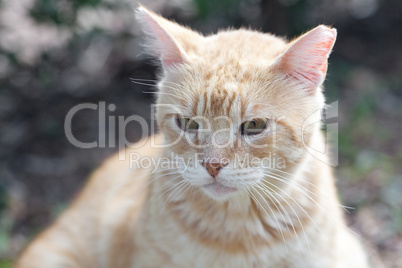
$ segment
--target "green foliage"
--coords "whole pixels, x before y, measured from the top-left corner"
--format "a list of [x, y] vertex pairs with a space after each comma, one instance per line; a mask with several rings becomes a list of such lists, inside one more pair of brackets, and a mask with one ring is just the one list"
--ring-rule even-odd
[[5, 208], [6, 208], [7, 198], [6, 191], [3, 185], [1, 183], [0, 186], [0, 215]]
[[[0, 253], [5, 252], [8, 248], [11, 237], [11, 231], [13, 222], [11, 218], [10, 217], [6, 217], [2, 216], [4, 217], [0, 217]], [[0, 265], [0, 268], [2, 267], [4, 267]], [[1, 261], [0, 263], [1, 265]]]
[[198, 17], [203, 18], [209, 17], [214, 13], [223, 13], [227, 15], [230, 15], [230, 13], [237, 13], [239, 9], [240, 5], [242, 1], [240, 0], [223, 0], [219, 1], [213, 0], [194, 0], [194, 2], [197, 8], [198, 12]]
[[44, 23], [53, 23], [57, 25], [62, 25], [71, 26], [75, 25], [77, 12], [81, 8], [87, 6], [96, 6], [100, 4], [103, 0], [75, 0], [65, 1], [43, 0], [37, 0], [34, 5], [30, 12], [31, 17], [35, 19], [36, 21]]
[[[398, 54], [397, 46], [389, 45], [400, 43], [400, 38], [393, 38], [400, 22], [385, 14], [385, 10], [393, 10], [387, 1], [379, 1], [381, 7], [375, 20], [351, 18], [346, 12], [340, 16], [336, 6], [327, 1], [305, 0], [258, 1], [254, 0], [192, 0], [197, 12], [196, 16], [187, 19], [186, 24], [193, 26], [201, 23], [205, 28], [249, 26], [292, 38], [321, 23], [333, 25], [339, 30], [339, 37], [329, 63], [328, 75], [325, 82], [325, 92], [328, 103], [339, 100], [339, 159], [341, 163], [336, 169], [344, 188], [355, 187], [352, 197], [345, 194], [345, 200], [355, 206], [375, 209], [375, 205], [380, 205], [384, 216], [379, 215], [379, 220], [388, 228], [392, 222], [402, 233], [401, 191], [402, 187], [401, 180], [402, 149], [397, 135], [400, 130], [397, 126], [402, 119], [401, 96], [401, 70], [391, 56]], [[129, 79], [125, 76], [145, 69], [144, 74], [149, 75], [148, 67], [139, 62], [122, 61], [126, 56], [122, 44], [129, 40], [132, 48], [132, 42], [140, 42], [140, 39], [134, 39], [130, 32], [114, 35], [110, 42], [113, 59], [108, 64], [114, 65], [108, 71], [92, 77], [88, 76], [77, 67], [86, 50], [97, 40], [111, 38], [105, 30], [95, 28], [82, 33], [77, 26], [78, 15], [82, 9], [95, 8], [106, 8], [113, 11], [126, 5], [125, 1], [81, 0], [34, 0], [34, 4], [27, 14], [36, 22], [68, 29], [73, 36], [59, 51], [49, 50], [43, 51], [39, 62], [29, 68], [20, 59], [18, 51], [0, 47], [0, 55], [7, 59], [10, 69], [0, 88], [0, 99], [11, 107], [3, 118], [7, 119], [2, 126], [22, 121], [27, 124], [33, 142], [27, 142], [22, 138], [18, 142], [24, 146], [14, 147], [12, 154], [20, 159], [27, 155], [37, 154], [53, 158], [54, 151], [48, 149], [56, 146], [62, 152], [71, 148], [60, 142], [65, 140], [64, 136], [63, 119], [68, 110], [62, 111], [57, 106], [74, 106], [83, 95], [82, 101], [97, 102], [111, 95], [117, 95], [124, 101], [114, 103], [124, 103], [127, 98], [103, 89], [107, 87], [116, 90]], [[15, 219], [5, 212], [7, 199], [6, 187], [1, 183], [4, 178], [0, 178], [0, 256], [10, 259], [14, 256], [14, 249], [10, 246], [14, 235], [23, 235], [27, 240], [44, 227], [37, 223], [38, 213], [45, 211], [48, 218], [55, 218], [67, 207], [65, 202], [56, 202], [48, 196], [35, 196], [46, 205], [30, 215], [24, 215]], [[10, 163], [12, 174], [28, 187], [46, 182], [40, 175], [26, 176], [28, 184], [22, 175], [30, 169], [14, 170]], [[102, 76], [108, 76], [113, 84], [91, 91], [91, 83]], [[68, 88], [62, 82], [83, 79], [86, 86]], [[16, 85], [10, 82], [19, 82], [20, 74], [29, 75], [29, 83]], [[93, 165], [73, 171], [83, 178]], [[11, 260], [0, 260], [0, 268], [11, 268]], [[379, 28], [382, 37], [370, 42], [372, 36], [376, 36]], [[134, 106], [141, 101], [134, 98], [129, 100]], [[25, 234], [15, 226], [21, 226], [29, 231]], [[383, 245], [392, 245], [394, 240], [384, 241]], [[8, 2], [0, 0], [0, 8]], [[61, 181], [71, 177], [61, 176]], [[6, 110], [0, 107], [0, 113]], [[28, 204], [32, 197], [27, 197]], [[135, 6], [134, 1], [128, 5]], [[381, 17], [388, 20], [381, 21]]]
[[11, 268], [11, 263], [12, 265], [11, 261], [7, 260], [0, 260], [0, 268]]

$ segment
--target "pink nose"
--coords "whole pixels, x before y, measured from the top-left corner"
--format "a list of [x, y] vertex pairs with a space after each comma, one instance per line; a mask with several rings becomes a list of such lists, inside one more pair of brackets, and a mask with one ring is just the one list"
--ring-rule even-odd
[[212, 177], [216, 177], [221, 169], [225, 166], [227, 165], [227, 163], [209, 162], [203, 162], [202, 165], [206, 168], [208, 172]]

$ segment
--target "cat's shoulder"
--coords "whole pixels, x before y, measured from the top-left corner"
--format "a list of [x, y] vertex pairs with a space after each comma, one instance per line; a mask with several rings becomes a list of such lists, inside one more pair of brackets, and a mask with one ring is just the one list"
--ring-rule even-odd
[[141, 159], [147, 159], [151, 161], [163, 153], [160, 145], [164, 141], [160, 133], [143, 139], [122, 149], [121, 150], [105, 160], [97, 169], [93, 171], [78, 199], [86, 198], [87, 199], [96, 199], [104, 193], [106, 193], [135, 184], [139, 185], [148, 179], [147, 176], [152, 170], [152, 165], [143, 165]]

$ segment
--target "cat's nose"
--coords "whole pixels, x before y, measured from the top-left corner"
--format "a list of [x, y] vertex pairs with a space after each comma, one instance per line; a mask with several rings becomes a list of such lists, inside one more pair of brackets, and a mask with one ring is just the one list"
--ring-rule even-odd
[[229, 163], [210, 162], [203, 162], [202, 165], [206, 168], [208, 172], [212, 177], [216, 177], [221, 169]]

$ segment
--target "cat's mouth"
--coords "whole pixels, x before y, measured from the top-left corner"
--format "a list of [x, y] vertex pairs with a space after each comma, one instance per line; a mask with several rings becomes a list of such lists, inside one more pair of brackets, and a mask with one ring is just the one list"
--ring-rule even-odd
[[205, 193], [213, 198], [220, 199], [221, 199], [227, 196], [232, 193], [236, 192], [238, 189], [233, 187], [229, 187], [221, 184], [217, 182], [214, 182], [203, 186], [203, 189]]

